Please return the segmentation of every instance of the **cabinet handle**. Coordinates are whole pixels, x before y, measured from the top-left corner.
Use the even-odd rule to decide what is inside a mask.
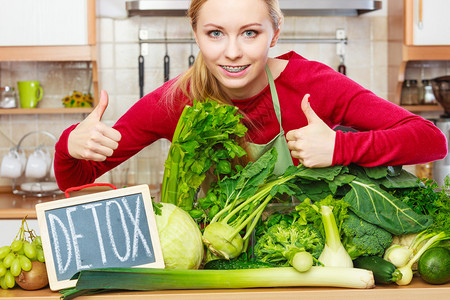
[[[423,28],[423,0],[419,0],[418,7],[419,5],[418,10],[418,28],[421,29]]]

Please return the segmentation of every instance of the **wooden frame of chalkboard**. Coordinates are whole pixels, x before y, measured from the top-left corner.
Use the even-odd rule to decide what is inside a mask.
[[[139,185],[130,187],[37,204],[36,211],[50,285],[50,290],[58,290],[75,286],[77,281],[70,278],[77,272],[84,269],[115,267],[140,267],[165,268],[149,189],[148,185]]]

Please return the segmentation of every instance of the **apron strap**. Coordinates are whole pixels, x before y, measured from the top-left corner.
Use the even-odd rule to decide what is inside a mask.
[[[284,132],[282,126],[281,119],[281,114],[278,96],[277,93],[276,88],[272,74],[267,64],[266,63],[265,69],[268,79],[270,90],[275,112],[280,126],[280,131],[281,133],[282,131],[284,136]]]

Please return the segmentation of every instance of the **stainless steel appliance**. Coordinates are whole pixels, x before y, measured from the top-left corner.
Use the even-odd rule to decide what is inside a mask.
[[[436,121],[436,125],[445,135],[448,141],[450,141],[450,76],[442,76],[444,77],[439,77],[432,80],[432,84],[433,92],[437,101],[444,109],[444,113],[441,118]],[[434,162],[433,165],[433,178],[439,186],[443,186],[445,177],[450,174],[450,153],[445,158]]]
[[[288,0],[279,0],[279,4],[281,9],[286,16],[355,16],[377,10],[381,9],[382,1],[376,0],[320,0],[310,1]],[[190,4],[190,0],[139,0],[135,1],[126,1],[126,6],[129,16],[139,15],[152,16],[186,16],[186,12]]]

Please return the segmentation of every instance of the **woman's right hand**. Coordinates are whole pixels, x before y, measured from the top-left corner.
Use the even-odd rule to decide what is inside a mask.
[[[96,161],[104,161],[108,157],[112,155],[114,151],[118,147],[118,143],[121,139],[121,135],[119,131],[102,123],[101,120],[102,116],[108,105],[108,93],[102,89],[99,103],[95,109],[69,134],[68,141],[68,151],[72,158]]]

